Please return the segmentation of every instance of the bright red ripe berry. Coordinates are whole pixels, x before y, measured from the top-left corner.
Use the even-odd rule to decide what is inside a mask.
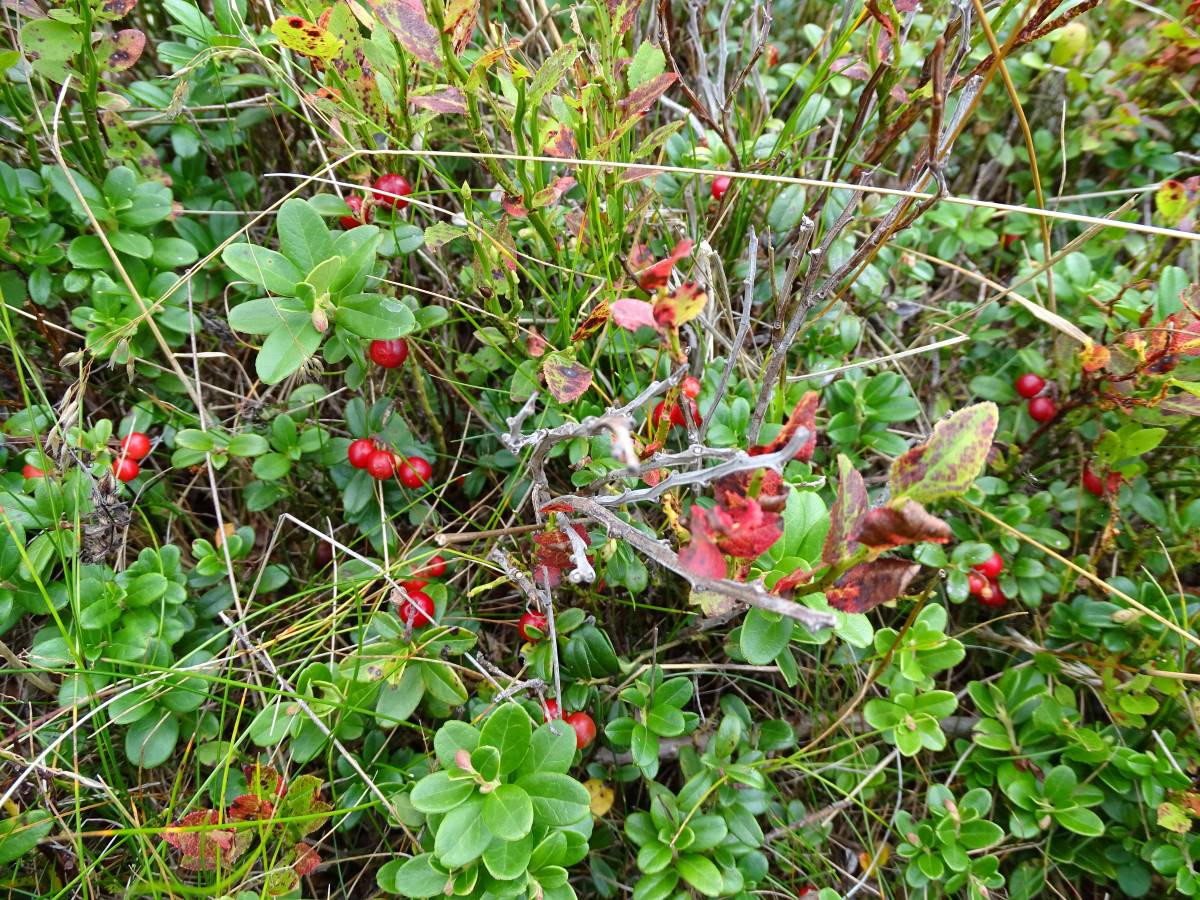
[[[1006,602],[1006,598],[998,583],[994,581],[989,581],[987,588],[980,594],[979,599],[980,603],[985,606],[995,608],[1003,607]]]
[[[1089,466],[1085,465],[1082,477],[1082,483],[1084,488],[1090,493],[1097,497],[1103,497],[1105,493],[1105,486],[1103,480]]]
[[[685,397],[692,399],[698,397],[701,391],[701,382],[695,376],[686,376],[682,383],[682,392]]]
[[[975,566],[974,569],[988,579],[995,579],[1004,570],[1004,562],[999,553],[993,552],[992,556],[987,560]]]
[[[409,599],[401,603],[399,611],[400,618],[406,625],[417,628],[421,628],[434,623],[435,606],[433,600],[424,592],[417,590],[408,590]]]
[[[673,404],[668,415],[665,411],[665,401],[660,401],[654,408],[652,414],[652,423],[657,428],[664,418],[669,418],[672,427],[679,426],[683,426],[685,423],[684,415],[678,403]]]
[[[366,468],[371,457],[377,450],[375,443],[369,439],[356,439],[350,443],[347,453],[348,460],[353,467],[361,469]]]
[[[368,353],[371,360],[381,367],[389,369],[398,367],[405,361],[408,355],[408,346],[403,338],[388,340],[373,340],[370,345]]]
[[[728,191],[732,183],[731,177],[727,175],[718,175],[711,181],[710,190],[713,199],[720,201]]]
[[[562,718],[559,704],[557,700],[553,699],[546,699],[543,704],[544,721],[548,722],[553,719],[558,719]]]
[[[972,572],[968,574],[968,583],[969,593],[974,596],[979,596],[986,590],[988,583],[987,578],[977,572]]]
[[[1046,383],[1044,379],[1036,374],[1032,373],[1025,373],[1018,377],[1014,384],[1015,390],[1021,397],[1029,399],[1036,397],[1044,388]]]
[[[548,632],[548,619],[541,613],[527,611],[520,617],[518,628],[521,637],[527,641],[535,643],[541,640]],[[536,633],[529,629],[537,629]]]
[[[151,443],[146,434],[139,432],[130,432],[121,442],[120,446],[124,455],[138,462],[150,453]]]
[[[140,472],[140,467],[137,461],[123,456],[112,463],[112,470],[116,478],[123,482],[128,482],[137,477]]]
[[[591,716],[587,712],[579,711],[565,715],[565,721],[572,726],[576,735],[577,749],[581,750],[588,746],[596,737],[596,726]]]
[[[35,466],[29,464],[25,464],[22,469],[22,474],[23,478],[28,479],[44,478],[46,474],[43,470]]]
[[[1038,396],[1029,400],[1028,411],[1031,417],[1036,421],[1043,423],[1049,422],[1054,419],[1057,413],[1057,408],[1055,403],[1050,397]]]
[[[391,478],[395,473],[395,461],[394,456],[390,451],[376,449],[369,457],[365,468],[372,477],[378,480],[385,480]]]
[[[408,457],[407,461],[400,466],[399,477],[402,484],[411,489],[416,489],[426,484],[432,476],[432,468],[428,461],[416,456]]]
[[[345,198],[346,203],[352,211],[352,215],[339,217],[339,222],[343,229],[349,230],[370,222],[373,216],[372,206],[364,206],[364,199],[361,195],[355,194]]]
[[[410,204],[401,197],[409,195],[413,192],[413,188],[406,178],[398,174],[391,173],[383,175],[375,181],[373,195],[376,201],[381,204],[392,206],[397,209],[404,209]]]
[[[420,591],[429,583],[427,580],[419,578],[414,578],[402,581],[402,587],[409,592]]]
[[[430,578],[438,578],[443,576],[446,571],[446,560],[439,554],[428,559],[425,564],[416,574],[423,577]]]

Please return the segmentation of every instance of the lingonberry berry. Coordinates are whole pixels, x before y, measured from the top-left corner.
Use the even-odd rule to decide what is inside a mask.
[[[416,489],[426,484],[432,475],[432,468],[429,462],[420,457],[411,456],[399,467],[399,479],[404,486],[412,489]]]
[[[364,438],[360,438],[350,442],[347,453],[348,460],[353,467],[361,469],[366,468],[371,456],[376,452],[377,448],[373,440]]]
[[[975,570],[984,576],[989,579],[995,579],[1004,570],[1004,561],[998,552],[993,552],[992,556],[988,559],[974,567]]]
[[[690,375],[685,377],[682,383],[682,392],[685,397],[692,399],[698,397],[701,391],[701,382],[695,377]]]
[[[343,229],[349,230],[370,222],[373,216],[373,210],[370,205],[364,206],[364,198],[360,195],[354,194],[345,198],[346,204],[350,207],[352,214],[339,217],[339,222]]]
[[[571,725],[575,732],[576,736],[577,749],[583,749],[593,742],[596,736],[596,726],[594,721],[588,713],[581,711],[565,715],[564,721]]]
[[[25,464],[22,469],[22,474],[23,478],[28,479],[44,478],[46,474],[44,470],[30,464]]]
[[[1082,483],[1084,488],[1090,493],[1097,497],[1103,497],[1105,493],[1105,486],[1103,480],[1092,470],[1090,466],[1085,465],[1082,477]]]
[[[1031,399],[1037,396],[1044,388],[1046,384],[1045,379],[1034,373],[1025,373],[1018,377],[1014,384],[1016,392],[1022,397],[1027,399]]]
[[[562,717],[560,707],[558,701],[554,699],[546,699],[543,704],[543,717],[544,721],[548,722],[553,719],[559,719]]]
[[[382,176],[375,181],[373,195],[377,203],[392,206],[396,209],[404,209],[410,204],[402,198],[409,195],[414,191],[408,180],[399,174],[390,173]]]
[[[440,554],[432,556],[416,574],[422,577],[429,578],[438,578],[443,576],[446,571],[446,561]]]
[[[128,457],[123,456],[112,463],[112,470],[116,478],[122,482],[127,482],[131,481],[139,475],[140,469],[138,462]]]
[[[149,454],[151,447],[150,439],[145,433],[131,432],[122,440],[120,445],[124,456],[134,460],[139,461]]]
[[[1057,408],[1054,400],[1049,397],[1043,396],[1038,396],[1029,400],[1028,407],[1029,414],[1036,422],[1045,423],[1054,419],[1057,413]]]
[[[711,181],[710,190],[713,199],[720,201],[728,191],[732,183],[731,177],[727,175],[718,175]]]
[[[401,338],[388,340],[372,340],[368,352],[371,360],[381,367],[389,369],[398,367],[405,361],[408,355],[408,349],[407,342]]]
[[[987,588],[983,591],[979,597],[979,602],[983,605],[989,607],[998,608],[1004,606],[1006,602],[1006,598],[998,583],[994,580],[989,582]]]
[[[541,640],[548,632],[548,621],[545,615],[537,612],[526,611],[519,620],[518,630],[522,638],[529,642],[535,643]]]
[[[433,600],[424,591],[414,590],[409,590],[407,600],[401,602],[399,612],[400,618],[406,625],[416,628],[421,628],[434,623],[435,606]]]
[[[968,583],[969,593],[974,596],[979,596],[986,590],[988,583],[987,578],[981,574],[974,571],[968,574]]]
[[[366,469],[371,476],[378,480],[385,480],[391,478],[395,472],[395,459],[393,453],[387,450],[376,449],[368,458]]]
[[[420,578],[412,578],[402,582],[402,587],[409,592],[420,591],[429,584],[428,580]]]

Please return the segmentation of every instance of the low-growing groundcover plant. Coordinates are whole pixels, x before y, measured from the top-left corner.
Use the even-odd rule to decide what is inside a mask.
[[[1081,2],[585,2],[66,0],[7,6],[0,77],[0,886],[12,897],[695,898],[1187,897],[1200,895],[1200,588],[1200,3]]]

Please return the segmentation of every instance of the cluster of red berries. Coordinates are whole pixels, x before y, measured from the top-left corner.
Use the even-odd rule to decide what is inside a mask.
[[[1014,385],[1016,392],[1022,397],[1028,400],[1027,408],[1031,418],[1040,423],[1045,423],[1054,419],[1057,414],[1057,406],[1052,398],[1043,394],[1046,384],[1045,379],[1034,373],[1025,373],[1017,378]]]
[[[994,552],[990,558],[975,566],[973,571],[968,575],[968,585],[970,594],[979,598],[981,604],[991,607],[1001,607],[1006,603],[1006,598],[996,580],[1004,568],[1004,560],[998,553]]]
[[[1085,490],[1097,497],[1102,498],[1118,491],[1123,480],[1122,474],[1115,472],[1110,472],[1103,478],[1094,471],[1089,464],[1085,463],[1082,475],[1082,484]]]
[[[701,389],[700,381],[693,376],[687,376],[682,383],[681,389],[688,416],[698,426],[701,420],[698,407],[694,399],[699,396]],[[664,418],[669,418],[672,427],[684,427],[686,423],[685,414],[678,400],[668,410],[664,401],[660,401],[654,408],[651,414],[652,425],[657,428]]]
[[[359,438],[350,443],[347,454],[348,460],[353,467],[366,470],[373,478],[383,481],[396,476],[406,488],[417,489],[427,484],[432,476],[432,467],[428,461],[418,456],[411,456],[407,459],[380,445],[370,438]]]
[[[120,455],[112,464],[112,470],[116,478],[122,482],[130,482],[140,474],[140,461],[150,453],[151,447],[150,439],[146,434],[134,431],[129,433],[120,443],[121,451]]]
[[[561,719],[571,726],[575,733],[577,748],[581,750],[593,742],[597,733],[595,722],[586,711],[576,711],[563,716],[558,701],[554,699],[548,699],[543,702],[544,721],[555,719]],[[526,611],[521,617],[518,624],[518,632],[524,640],[536,644],[548,635],[548,621],[546,616],[540,612]]]
[[[423,568],[414,573],[410,579],[403,582],[402,586],[408,595],[408,599],[401,602],[398,613],[405,625],[414,628],[421,628],[434,624],[435,605],[431,597],[423,590],[428,584],[430,579],[442,577],[446,571],[446,563],[442,555],[435,555],[429,559]]]
[[[397,210],[406,208],[409,204],[402,198],[414,192],[412,186],[404,176],[390,172],[375,180],[372,191],[372,198],[375,204],[392,207]],[[373,216],[373,208],[371,204],[367,204],[362,196],[357,194],[347,197],[345,201],[352,211],[352,215],[339,217],[339,222],[344,229],[349,230],[370,222]]]

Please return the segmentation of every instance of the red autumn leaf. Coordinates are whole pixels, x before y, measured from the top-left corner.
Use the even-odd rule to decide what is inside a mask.
[[[180,850],[182,857],[179,864],[182,869],[189,871],[209,871],[219,866],[231,864],[245,852],[254,837],[247,829],[237,830],[215,827],[194,831],[165,833],[163,837],[166,842]],[[217,826],[221,817],[214,810],[199,810],[185,816],[177,822],[177,827],[192,828],[199,826]]]
[[[552,396],[561,403],[573,402],[585,393],[592,383],[592,372],[563,353],[553,352],[546,355],[542,364],[542,373],[548,389]]]
[[[696,508],[692,517],[691,542],[679,552],[680,563],[690,572],[699,577],[719,579],[726,576],[726,562],[721,552],[713,542],[708,532],[708,526],[702,512]]]
[[[780,578],[772,588],[772,592],[780,596],[790,597],[796,588],[813,580],[814,570],[798,569]]]
[[[681,285],[664,297],[660,297],[655,303],[653,309],[654,320],[661,330],[677,328],[695,318],[700,314],[707,302],[707,295],[695,282],[689,282]]]
[[[839,481],[836,499],[830,511],[830,527],[823,546],[821,559],[827,564],[833,565],[850,558],[856,550],[858,543],[855,536],[867,511],[868,498],[863,478],[849,458],[839,454]]]
[[[465,98],[461,90],[455,87],[448,87],[421,94],[409,93],[408,102],[411,107],[429,110],[437,113],[452,114],[465,114],[467,110]]]
[[[526,348],[527,352],[531,357],[538,358],[544,355],[548,346],[548,342],[540,335],[535,331],[531,331],[526,338]]]
[[[759,455],[778,451],[789,443],[798,428],[806,428],[810,436],[797,452],[794,458],[803,461],[811,460],[816,444],[816,434],[815,415],[819,402],[819,395],[813,391],[808,391],[798,401],[789,418],[775,439],[767,444],[753,447],[748,450],[749,455]]]
[[[256,821],[269,820],[273,814],[274,806],[270,801],[259,797],[253,794],[244,794],[235,798],[226,811],[227,818],[232,821]]]
[[[653,305],[645,301],[629,298],[622,298],[613,302],[610,307],[613,322],[619,327],[631,331],[635,331],[642,326],[657,329]]]
[[[856,536],[858,541],[876,552],[903,545],[926,542],[935,543],[947,543],[952,537],[950,526],[943,520],[929,513],[921,504],[911,500],[905,500],[899,508],[885,506],[870,510],[863,520]]]
[[[428,21],[422,0],[367,0],[369,4],[379,19],[394,35],[406,51],[421,61],[433,65],[439,64],[438,48],[440,43],[437,31]]]
[[[521,199],[508,194],[504,194],[501,200],[502,207],[506,213],[514,218],[523,219],[528,217],[528,211]]]
[[[622,120],[644,113],[663,95],[677,79],[676,73],[668,72],[659,75],[640,85],[617,103]]]
[[[842,576],[833,587],[826,590],[826,597],[832,608],[849,613],[864,613],[882,604],[896,599],[902,594],[920,569],[919,565],[898,558],[882,558],[855,566]]]
[[[532,199],[533,208],[540,208],[550,206],[558,202],[565,193],[571,189],[576,183],[574,178],[570,176],[562,176],[554,181],[546,188],[536,193]]]
[[[565,531],[560,528],[534,534],[533,539],[538,548],[536,553],[533,573],[536,583],[540,586],[556,587],[561,581],[563,571],[574,568],[571,558],[572,544]],[[590,545],[590,538],[585,527],[578,524],[570,525],[586,545]],[[542,512],[551,511],[549,507]]]
[[[560,159],[578,159],[578,150],[574,132],[569,126],[560,125],[547,132],[546,143],[543,148],[544,155]]]
[[[690,254],[694,242],[688,238],[677,243],[669,256],[663,260],[652,262],[653,257],[645,246],[635,245],[630,254],[629,260],[630,266],[636,274],[639,286],[648,292],[652,292],[667,285],[668,279],[676,264]]]
[[[1091,344],[1079,353],[1082,361],[1082,369],[1087,372],[1094,372],[1104,369],[1108,364],[1111,358],[1111,354],[1109,348],[1101,344]]]
[[[302,877],[314,870],[320,864],[321,860],[319,853],[309,844],[301,842],[296,844],[293,851],[295,858],[292,868],[296,875]]]
[[[725,505],[714,507],[708,514],[710,532],[721,551],[728,555],[743,559],[756,559],[776,542],[782,534],[782,517],[777,513],[765,511],[756,499],[728,493]]]
[[[606,0],[611,20],[618,25],[618,34],[625,34],[632,26],[636,18],[641,0]]]
[[[608,302],[602,300],[591,310],[585,320],[580,324],[571,337],[571,342],[578,342],[591,337],[601,330],[610,318],[610,308]]]

